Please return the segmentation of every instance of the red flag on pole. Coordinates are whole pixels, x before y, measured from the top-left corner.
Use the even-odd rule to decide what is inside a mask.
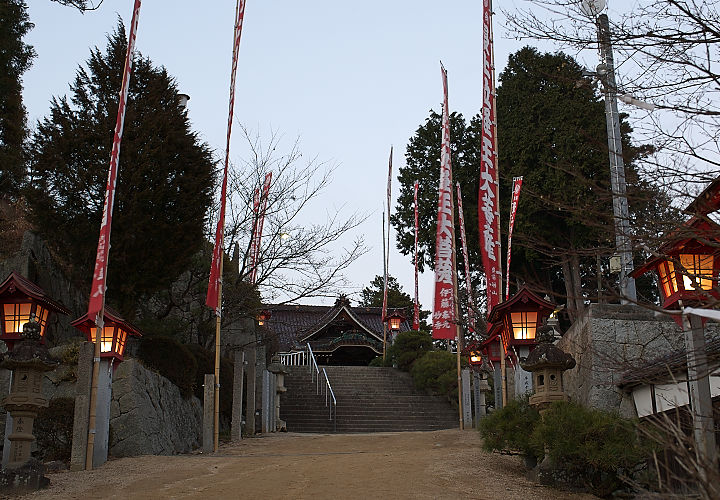
[[[231,74],[228,118],[226,144],[226,151],[220,201],[220,211],[215,234],[215,244],[212,258],[206,303],[208,307],[215,309],[217,315],[221,315],[221,298],[219,292],[219,286],[221,279],[221,265],[223,254],[224,224],[225,214],[225,205],[227,190],[227,177],[229,161],[229,154],[235,96],[235,86],[239,48],[244,16],[245,0],[237,0],[234,31]]]
[[[392,145],[389,158],[389,165],[387,185],[387,215],[388,219],[387,234],[387,249],[384,253],[385,262],[384,263],[384,287],[382,313],[382,320],[385,321],[387,316],[388,302],[388,280],[389,264],[390,242],[390,226],[391,192],[392,170],[392,164],[393,148]]]
[[[469,261],[465,228],[463,209],[462,204],[461,187],[459,183],[456,183],[457,191],[457,200],[460,225],[461,240],[464,263],[465,278],[468,300],[468,322],[471,333],[475,332],[475,318],[473,306],[474,302],[470,277]]]
[[[456,329],[454,295],[454,281],[455,265],[453,253],[454,237],[454,223],[452,196],[452,177],[450,147],[450,138],[447,83],[447,71],[441,67],[444,95],[442,118],[441,166],[438,194],[439,195],[435,255],[435,292],[433,314],[433,324],[432,337],[439,339],[456,339]]]
[[[265,177],[261,199],[257,198],[258,192],[256,189],[256,198],[254,206],[256,217],[253,231],[251,249],[251,262],[250,283],[256,284],[257,273],[259,261],[261,242],[265,216],[267,207],[270,186],[272,178],[272,172],[268,172]]]
[[[511,245],[516,213],[517,211],[519,196],[522,184],[523,177],[515,177],[513,180],[513,188],[510,214],[507,251],[506,276],[506,291],[505,300],[508,300],[510,291],[510,274],[511,252]]]
[[[112,219],[120,149],[124,125],[124,121],[132,67],[133,57],[141,0],[135,0],[126,55],[122,82],[119,97],[118,110],[114,134],[103,212],[103,217],[101,223],[94,270],[88,309],[88,317],[95,318],[103,311],[105,303],[106,281]]]
[[[487,282],[487,302],[488,312],[500,302],[502,287],[502,274],[500,258],[497,165],[496,118],[495,105],[494,72],[491,0],[483,0],[483,88],[481,164],[479,187],[478,218],[482,258]]]
[[[419,182],[415,180],[414,187],[414,260],[415,274],[414,305],[413,326],[413,330],[418,331],[419,329],[419,295],[418,272],[418,233],[419,229],[418,206],[418,198]]]

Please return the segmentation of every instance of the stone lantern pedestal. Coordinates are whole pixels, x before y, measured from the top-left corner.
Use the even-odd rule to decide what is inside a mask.
[[[34,421],[41,407],[49,407],[49,401],[42,393],[42,383],[43,373],[54,369],[58,363],[49,358],[47,348],[35,340],[27,339],[17,343],[12,352],[7,355],[0,365],[0,367],[12,370],[12,380],[9,395],[3,398],[1,402],[12,418],[12,428],[8,438],[10,445],[9,460],[5,469],[0,476],[0,488],[6,491],[18,492],[34,490],[49,485],[49,480],[43,476],[44,467],[31,457],[31,446],[35,438],[32,433]]]

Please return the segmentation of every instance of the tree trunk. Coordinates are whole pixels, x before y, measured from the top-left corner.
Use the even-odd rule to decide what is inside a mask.
[[[575,307],[578,319],[583,315],[585,307],[584,298],[580,273],[580,260],[578,254],[573,254],[571,257],[571,271],[573,278],[573,284],[574,290],[573,297],[575,301]]]
[[[564,259],[562,262],[562,269],[564,280],[566,296],[566,308],[571,322],[575,321],[577,317],[576,305],[574,299],[574,291],[572,275],[570,268],[570,263],[568,259]]]

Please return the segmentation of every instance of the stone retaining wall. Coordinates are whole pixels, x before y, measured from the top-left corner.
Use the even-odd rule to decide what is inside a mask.
[[[624,417],[636,417],[636,412],[632,398],[616,386],[624,372],[673,351],[684,349],[684,336],[678,325],[667,315],[657,315],[651,310],[635,305],[591,304],[584,317],[575,322],[559,341],[558,347],[574,356],[578,366],[563,373],[563,383],[572,400],[589,407],[607,410],[617,410]],[[717,324],[708,323],[705,334],[712,336],[717,334]]]
[[[113,395],[110,414],[110,433],[109,454],[116,457],[140,455],[144,454],[165,455],[188,452],[201,445],[202,407],[200,400],[193,396],[188,399],[182,397],[178,388],[167,379],[147,369],[134,359],[124,361],[119,365],[113,377]]]

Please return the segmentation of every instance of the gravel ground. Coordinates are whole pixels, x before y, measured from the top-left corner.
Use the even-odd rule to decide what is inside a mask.
[[[193,454],[177,456],[145,456],[112,460],[95,471],[63,472],[49,475],[51,482],[49,489],[23,496],[22,499],[97,499],[101,498],[150,499],[198,498],[209,499],[231,498],[266,499],[524,499],[591,499],[596,497],[560,491],[542,486],[526,478],[526,470],[519,457],[485,453],[481,450],[479,434],[473,431],[445,430],[447,431],[334,435],[312,434],[272,434],[222,446],[216,454]]]

